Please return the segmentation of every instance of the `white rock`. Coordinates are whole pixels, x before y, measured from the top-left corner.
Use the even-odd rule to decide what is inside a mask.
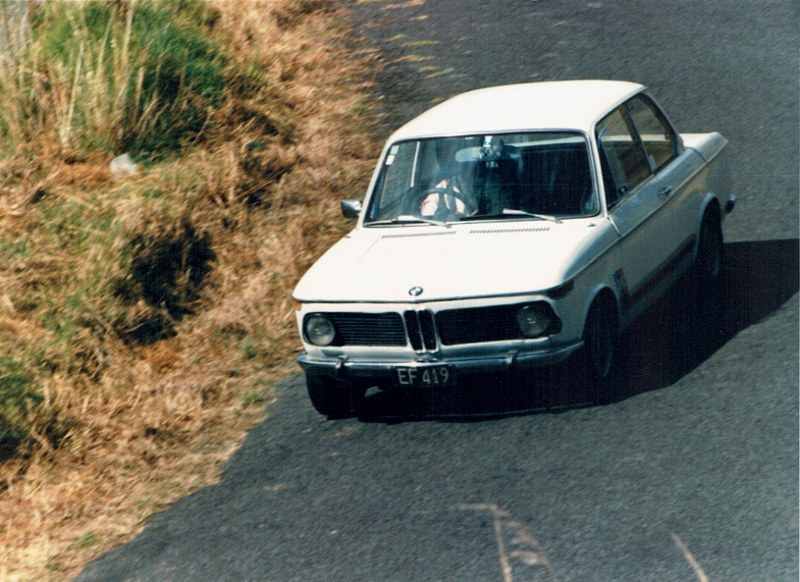
[[[126,175],[135,175],[138,173],[138,169],[137,165],[127,152],[113,159],[110,164],[110,170],[115,176]]]

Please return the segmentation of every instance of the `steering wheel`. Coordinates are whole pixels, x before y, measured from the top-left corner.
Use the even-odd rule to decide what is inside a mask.
[[[466,202],[461,198],[455,194],[451,188],[435,187],[426,190],[422,195],[419,210],[420,216],[436,220],[453,220],[465,215],[468,211]]]

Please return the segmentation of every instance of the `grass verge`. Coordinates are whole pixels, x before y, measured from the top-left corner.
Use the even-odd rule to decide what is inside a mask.
[[[0,64],[0,132],[4,146],[0,163],[0,496],[0,579],[63,580],[75,574],[86,561],[135,534],[154,510],[216,479],[223,464],[268,407],[271,383],[294,369],[295,336],[290,292],[299,276],[349,225],[338,219],[337,200],[363,192],[377,149],[368,120],[371,54],[352,54],[340,16],[326,0],[188,0],[176,3],[133,1],[33,4],[27,21],[3,8],[6,51]],[[108,170],[110,159],[126,151],[139,163],[139,173],[121,178]]]

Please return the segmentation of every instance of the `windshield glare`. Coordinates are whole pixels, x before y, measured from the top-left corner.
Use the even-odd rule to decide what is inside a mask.
[[[598,211],[598,201],[593,189],[586,140],[581,134],[569,132],[540,132],[439,138],[399,142],[390,147],[383,162],[365,218],[365,224],[421,221],[450,222],[504,217],[529,218],[525,213],[566,218],[596,215]]]

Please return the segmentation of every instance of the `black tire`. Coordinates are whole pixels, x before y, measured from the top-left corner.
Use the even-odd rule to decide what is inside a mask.
[[[690,280],[691,290],[690,295],[691,299],[690,316],[694,330],[702,335],[707,335],[714,332],[718,328],[719,312],[719,289],[723,257],[723,237],[719,217],[715,212],[711,211],[704,218],[701,226],[698,250]]]
[[[309,397],[313,406],[319,413],[331,418],[345,418],[354,415],[357,411],[359,402],[363,397],[364,391],[352,385],[340,382],[331,377],[313,374],[306,374],[306,383]]]
[[[695,281],[699,290],[706,291],[712,294],[716,293],[721,273],[723,256],[723,237],[719,217],[714,213],[707,213],[702,223],[697,255],[695,263]]]
[[[583,353],[585,378],[588,385],[589,397],[592,404],[608,404],[612,399],[612,393],[611,378],[616,366],[618,335],[618,329],[617,320],[609,300],[600,297],[594,301],[588,314],[584,330],[584,346]]]

